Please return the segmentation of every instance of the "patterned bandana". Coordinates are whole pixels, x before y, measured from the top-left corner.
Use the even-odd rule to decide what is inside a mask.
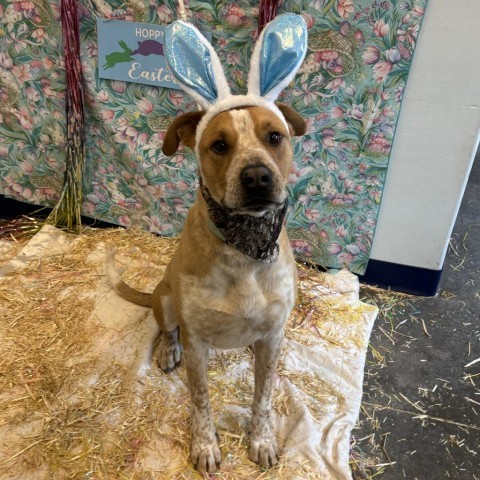
[[[281,208],[275,211],[268,211],[260,217],[243,214],[233,214],[216,202],[210,195],[204,184],[200,182],[202,196],[206,202],[209,216],[208,226],[214,234],[228,245],[233,247],[253,259],[267,263],[274,263],[279,257],[279,246],[277,241],[280,234],[288,206],[288,200],[286,200]]]

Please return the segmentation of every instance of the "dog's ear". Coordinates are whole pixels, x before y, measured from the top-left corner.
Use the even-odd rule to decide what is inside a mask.
[[[282,113],[289,126],[291,131],[291,135],[296,136],[303,136],[306,132],[306,123],[302,116],[295,111],[294,109],[287,105],[276,101],[276,105]]]
[[[173,155],[178,149],[180,143],[191,148],[193,150],[195,147],[195,135],[198,124],[205,113],[204,111],[196,111],[184,114],[176,118],[169,127],[166,132],[162,147],[162,152],[166,155]]]

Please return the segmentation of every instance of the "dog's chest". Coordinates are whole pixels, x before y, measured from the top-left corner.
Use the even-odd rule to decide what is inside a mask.
[[[251,271],[244,270],[233,272],[226,268],[216,267],[207,277],[186,276],[182,277],[182,315],[186,328],[207,342],[219,348],[231,348],[247,346],[272,332],[281,330],[294,304],[295,284],[296,279],[292,265],[285,265],[279,268],[268,268]]]

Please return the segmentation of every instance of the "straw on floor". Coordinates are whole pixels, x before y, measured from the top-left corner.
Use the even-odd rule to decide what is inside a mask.
[[[189,427],[189,404],[184,367],[167,376],[157,369],[153,344],[158,331],[150,310],[124,301],[112,291],[104,275],[105,251],[115,246],[119,263],[124,263],[123,279],[136,288],[150,290],[160,278],[178,241],[159,237],[137,230],[86,230],[74,236],[47,225],[27,243],[12,240],[0,242],[0,478],[18,479],[77,478],[111,479],[200,478],[188,461]],[[357,277],[345,271],[325,274],[300,266],[300,287],[297,305],[288,323],[274,401],[277,434],[282,452],[280,466],[264,472],[247,459],[248,425],[253,392],[252,353],[247,349],[225,351],[211,350],[209,384],[213,412],[220,436],[223,458],[220,479],[318,479],[351,478],[349,462],[350,432],[359,414],[365,357],[370,331],[377,313],[377,307],[359,302]]]

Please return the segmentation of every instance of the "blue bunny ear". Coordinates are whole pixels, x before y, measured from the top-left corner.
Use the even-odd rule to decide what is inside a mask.
[[[183,90],[191,96],[206,110],[214,103],[231,95],[227,81],[219,59],[212,46],[196,27],[183,21],[176,21],[167,27],[165,33],[165,59],[172,74]]]
[[[252,56],[248,81],[248,94],[263,96],[266,100],[274,102],[280,93],[290,82],[303,62],[307,49],[307,27],[302,17],[294,14],[283,14],[276,18],[265,27],[254,49]]]

